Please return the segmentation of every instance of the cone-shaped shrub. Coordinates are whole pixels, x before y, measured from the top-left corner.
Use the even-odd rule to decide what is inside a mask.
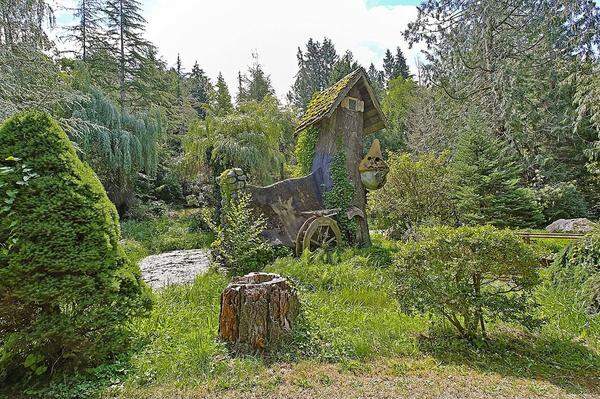
[[[96,176],[89,166],[81,162],[63,130],[46,114],[38,112],[25,112],[8,119],[0,127],[0,386],[3,379],[22,378],[24,374],[43,375],[65,368],[93,365],[124,348],[128,340],[127,322],[133,317],[147,312],[151,304],[147,290],[141,282],[139,268],[128,262],[119,246],[120,231],[117,213]]]

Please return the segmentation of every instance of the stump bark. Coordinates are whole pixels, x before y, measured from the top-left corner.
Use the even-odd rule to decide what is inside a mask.
[[[299,310],[299,303],[296,291],[284,278],[276,274],[262,273],[251,273],[245,276],[236,278],[226,287],[221,296],[221,306],[219,322],[219,338],[233,345],[234,349],[264,352],[276,347],[291,335],[294,322]]]

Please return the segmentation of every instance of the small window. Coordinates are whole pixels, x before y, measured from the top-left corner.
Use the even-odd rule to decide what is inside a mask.
[[[349,101],[348,108],[353,111],[356,111],[358,107],[357,106],[358,104],[356,99],[350,98],[349,97]]]

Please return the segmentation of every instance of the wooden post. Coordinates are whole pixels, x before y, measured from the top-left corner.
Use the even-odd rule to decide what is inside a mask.
[[[289,285],[286,279],[276,274],[262,273],[251,273],[245,276],[236,278],[226,287],[221,296],[221,306],[219,322],[219,338],[233,345],[234,349],[238,351],[250,351],[262,353],[274,348],[290,336],[299,310],[299,303],[295,289]]]

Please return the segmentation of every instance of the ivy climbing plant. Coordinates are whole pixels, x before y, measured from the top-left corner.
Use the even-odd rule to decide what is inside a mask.
[[[356,237],[357,225],[355,220],[350,220],[345,216],[347,211],[351,205],[354,195],[354,187],[348,176],[346,165],[346,156],[341,150],[333,156],[331,165],[332,189],[324,194],[324,203],[326,208],[330,209],[339,208],[340,210],[337,219],[338,224],[342,232],[346,242],[351,241]]]
[[[315,155],[315,149],[319,135],[319,129],[313,125],[305,129],[299,133],[297,143],[294,152],[297,162],[297,168],[295,172],[295,176],[302,176],[307,175],[311,172],[313,160]]]

